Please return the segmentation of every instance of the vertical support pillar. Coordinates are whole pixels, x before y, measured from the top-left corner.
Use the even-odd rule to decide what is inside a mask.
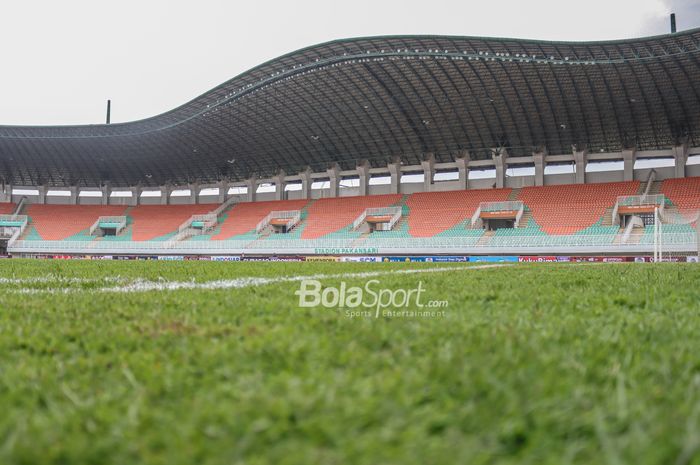
[[[673,147],[672,151],[675,163],[675,167],[674,178],[684,178],[686,175],[686,166],[688,158],[688,144],[684,143]]]
[[[275,196],[276,200],[285,200],[285,195],[286,179],[285,181],[286,173],[281,169],[274,178],[275,188]]]
[[[505,181],[505,177],[507,165],[506,161],[508,157],[507,151],[503,148],[499,150],[495,149],[494,148],[492,157],[495,165],[496,175],[496,188],[504,188],[506,183]]]
[[[634,178],[634,166],[636,158],[636,150],[633,148],[629,149],[622,149],[622,156],[624,167],[624,174],[623,181],[632,181]]]
[[[169,185],[164,185],[160,187],[161,193],[161,199],[160,201],[161,205],[168,205],[170,204],[170,200],[171,188]]]
[[[469,168],[470,156],[468,151],[463,151],[457,156],[455,161],[457,166],[458,174],[459,189],[465,190],[468,189]]]
[[[70,194],[70,204],[73,205],[77,205],[78,203],[78,187],[76,186],[72,186],[69,188]]]
[[[421,163],[424,175],[424,191],[428,192],[432,191],[432,186],[434,182],[434,174],[435,170],[434,166],[435,162],[435,158],[433,153],[427,153],[424,159]]]
[[[365,196],[369,195],[369,189],[370,171],[369,173],[370,166],[368,160],[362,160],[357,166],[357,172],[359,180],[359,196]]]
[[[312,183],[311,174],[311,169],[307,167],[305,170],[299,173],[299,176],[301,180],[302,187],[301,191],[301,195],[303,199],[311,199],[311,187]]]
[[[199,196],[200,190],[198,182],[193,184],[190,184],[188,187],[190,191],[190,204],[198,204],[199,202]]]
[[[42,185],[37,187],[38,191],[38,203],[41,204],[46,204],[46,198],[47,190],[48,190],[46,185]]]
[[[327,174],[329,178],[330,193],[328,194],[333,198],[338,197],[339,193],[340,173],[340,169],[338,164],[334,164],[329,168],[327,170]]]
[[[576,147],[573,147],[573,153],[575,164],[575,184],[585,184],[586,180],[586,176],[587,158],[588,152],[586,148],[577,151]]]
[[[109,205],[110,198],[112,190],[111,188],[111,184],[109,183],[105,183],[101,188],[101,204],[104,205]]]
[[[12,189],[13,189],[12,185],[7,184],[3,184],[3,189],[0,193],[0,201],[3,202],[12,202]]]
[[[389,171],[391,182],[391,194],[397,194],[401,192],[401,165],[398,161],[394,161],[394,162],[387,165],[387,168]]]
[[[132,194],[128,204],[131,206],[138,206],[140,203],[140,195],[142,190],[141,186],[135,186],[130,189]]]
[[[544,173],[546,165],[546,150],[541,150],[533,153],[533,160],[535,168],[535,186],[544,186]]]
[[[247,202],[256,202],[256,193],[258,185],[257,181],[257,177],[254,175],[246,180],[247,194]]]
[[[229,188],[228,183],[227,181],[220,181],[218,187],[218,193],[217,202],[220,204],[224,204],[227,199],[228,192]]]

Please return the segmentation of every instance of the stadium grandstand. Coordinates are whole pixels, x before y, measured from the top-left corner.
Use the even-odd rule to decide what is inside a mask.
[[[69,254],[196,255],[247,255],[574,254],[648,255],[663,246],[670,253],[697,255],[700,202],[700,28],[678,33],[630,40],[580,43],[468,37],[398,36],[339,40],[302,49],[263,64],[164,114],[130,123],[75,126],[0,126],[0,228],[3,252],[15,255]]]

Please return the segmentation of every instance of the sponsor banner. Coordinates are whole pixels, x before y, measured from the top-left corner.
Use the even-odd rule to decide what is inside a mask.
[[[518,262],[520,257],[516,256],[473,256],[469,258],[469,262],[488,262],[492,263],[497,262]]]
[[[73,258],[72,256],[68,255],[54,255],[50,257],[53,259],[68,260],[69,260]]]
[[[689,256],[685,258],[688,263],[699,263],[700,261],[699,257],[697,256]]]
[[[557,262],[557,257],[555,256],[519,256],[517,261],[522,262]]]
[[[99,255],[97,256],[91,256],[90,259],[93,260],[112,260],[114,256],[110,255]]]
[[[339,261],[339,257],[329,256],[306,256],[304,261],[311,262],[335,262]]]
[[[238,256],[212,256],[210,261],[240,261],[242,257]]]
[[[634,257],[634,262],[639,263],[652,262],[651,257]]]
[[[167,261],[182,261],[186,258],[183,256],[160,256],[159,255],[158,260]]]
[[[382,262],[426,262],[428,257],[420,256],[411,257],[407,256],[386,256],[382,258]]]
[[[567,256],[558,256],[557,258],[557,262],[569,262],[571,261],[571,257]]]
[[[631,262],[636,261],[635,257],[596,256],[589,257],[571,257],[570,261],[575,262],[593,262],[608,263]]]
[[[264,261],[277,262],[281,261],[288,262],[300,262],[305,260],[305,257],[297,256],[243,256],[239,259],[242,261]]]
[[[340,258],[340,262],[382,262],[381,257],[373,256],[345,256]],[[310,261],[310,257],[307,257],[307,261]]]
[[[454,262],[468,262],[470,257],[460,256],[434,256],[432,257],[426,257],[426,261],[431,262],[441,263]]]

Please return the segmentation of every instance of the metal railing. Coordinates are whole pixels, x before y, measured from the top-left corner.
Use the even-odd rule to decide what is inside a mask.
[[[387,225],[387,230],[391,230],[395,224],[402,216],[402,207],[398,206],[391,206],[389,207],[385,207],[367,208],[353,223],[352,230],[357,230],[366,220],[367,216],[391,216],[390,220]]]
[[[126,216],[100,216],[92,225],[89,230],[90,235],[94,235],[95,231],[99,228],[101,223],[113,223],[117,224],[116,234],[118,234],[126,227],[127,221]]]
[[[268,253],[314,253],[317,249],[327,250],[351,248],[355,238],[339,239],[280,239],[268,238],[263,240],[171,241],[64,241],[17,240],[7,248],[10,252],[39,253],[100,253],[104,254],[175,253],[182,251],[189,253],[247,253],[251,250],[264,251]],[[588,235],[582,234],[557,236],[551,235],[537,235],[533,236],[517,235],[494,235],[487,241],[480,243],[481,235],[470,236],[420,238],[368,238],[360,248],[385,251],[389,250],[409,252],[417,249],[475,251],[490,249],[494,250],[505,249],[526,252],[536,249],[541,251],[575,249],[586,251],[593,253],[603,250],[610,252],[624,252],[631,249],[651,251],[653,244],[653,236],[645,233],[638,244],[615,244],[616,234],[600,235]],[[680,233],[674,232],[663,233],[663,242],[665,246],[673,246],[674,250],[696,252],[698,248],[696,231]]]
[[[481,202],[478,209],[482,212],[514,211],[517,211],[523,208],[523,201],[498,201],[494,202]]]
[[[617,200],[617,204],[624,207],[647,206],[653,205],[660,206],[664,204],[666,199],[665,195],[661,194],[655,194],[651,195],[642,195],[622,196],[618,196]]]
[[[211,228],[217,225],[217,215],[210,213],[205,214],[199,214],[193,215],[186,221],[179,226],[178,231],[180,233],[185,231],[189,229],[194,222],[200,222],[204,223],[203,231]]]
[[[301,212],[298,210],[294,210],[292,211],[274,211],[270,212],[267,216],[256,225],[256,232],[258,234],[266,228],[270,223],[274,219],[288,219],[290,220],[287,225],[288,229],[291,229],[298,224],[301,220]]]

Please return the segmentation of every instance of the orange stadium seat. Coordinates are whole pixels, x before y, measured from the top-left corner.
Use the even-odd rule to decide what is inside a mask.
[[[558,185],[539,187],[527,187],[522,189],[518,198],[532,211],[532,216],[543,232],[553,235],[559,235],[572,234],[592,226],[602,218],[607,208],[614,206],[618,196],[629,195],[634,195],[638,192],[640,181],[610,183],[571,185]]]
[[[30,217],[32,226],[43,240],[63,240],[90,228],[100,216],[124,216],[127,206],[77,205],[46,205],[32,204],[27,207],[26,214]]]
[[[360,197],[346,197],[319,199],[309,206],[304,229],[301,235],[301,239],[315,239],[337,231],[348,226],[368,208],[386,207],[398,203],[402,198],[401,193]]]
[[[668,179],[663,181],[661,187],[661,192],[669,198],[682,214],[695,214],[700,208],[700,177],[689,177],[691,178]]]
[[[466,190],[442,192],[416,193],[411,195],[406,203],[410,210],[408,218],[409,232],[412,237],[431,237],[455,226],[469,218],[474,214],[481,202],[506,201],[512,189],[500,189]]]
[[[234,205],[229,211],[225,220],[224,220],[218,233],[211,238],[215,240],[227,239],[237,235],[248,233],[256,227],[258,223],[266,217],[271,211],[278,211],[301,210],[310,200],[301,200],[265,201],[257,202],[244,202]]]
[[[16,206],[14,203],[0,203],[0,214],[11,214],[13,213]]]
[[[209,213],[217,208],[219,204],[200,204],[196,205],[142,205],[135,207],[128,212],[133,221],[132,232],[132,240],[137,241],[144,241],[154,239],[176,231],[178,227],[193,215]]]

